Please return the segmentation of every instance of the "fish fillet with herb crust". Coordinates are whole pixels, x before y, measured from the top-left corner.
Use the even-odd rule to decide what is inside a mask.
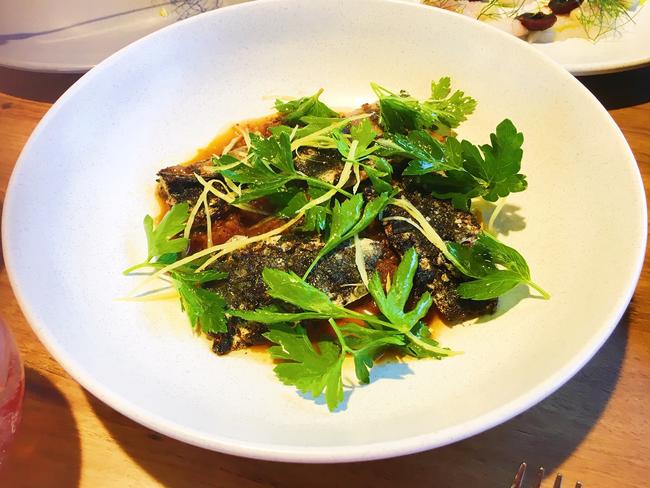
[[[218,174],[214,172],[212,163],[208,160],[187,165],[177,165],[161,169],[158,173],[158,192],[165,203],[170,206],[186,201],[191,207],[195,205],[203,192],[204,188],[195,175],[196,174],[208,181],[215,179],[222,181]],[[211,220],[217,220],[230,213],[233,207],[223,200],[209,193],[207,197]],[[205,209],[202,205],[198,210],[193,224],[193,228],[205,227],[206,221]]]
[[[457,290],[459,284],[467,280],[424,235],[409,222],[400,220],[391,220],[390,217],[409,218],[409,214],[401,208],[390,206],[384,212],[384,230],[392,248],[401,256],[410,248],[415,248],[419,257],[419,267],[414,279],[414,290],[410,300],[416,300],[426,291],[431,292],[436,308],[447,322],[456,323],[483,315],[495,313],[497,303],[496,299],[484,301],[461,299]],[[437,199],[432,196],[423,194],[416,190],[406,190],[401,195],[407,199],[418,209],[443,240],[455,242],[467,246],[472,246],[481,230],[479,223],[471,213],[456,209],[447,201]]]
[[[222,296],[231,309],[240,310],[253,310],[272,305],[274,300],[267,293],[262,277],[263,269],[269,268],[291,271],[300,276],[305,272],[323,245],[321,239],[295,234],[274,237],[266,241],[257,243],[230,254],[222,261],[215,265],[216,269],[229,272],[228,279],[210,284],[210,289]],[[334,303],[345,305],[353,302],[368,294],[355,263],[355,247],[349,242],[340,246],[321,260],[311,273],[307,281],[312,285],[327,293]],[[231,350],[244,348],[263,341],[261,334],[268,330],[263,326],[233,317],[228,320],[228,332],[213,334],[213,350],[218,354],[225,354]],[[370,273],[375,269],[377,264],[388,251],[384,242],[368,239],[361,239],[366,267]]]

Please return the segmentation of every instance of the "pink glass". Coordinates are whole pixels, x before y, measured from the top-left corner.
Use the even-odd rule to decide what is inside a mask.
[[[24,391],[24,372],[22,363],[19,356],[18,350],[9,330],[0,318],[0,468],[6,456],[7,449],[15,434],[21,417],[21,409]]]

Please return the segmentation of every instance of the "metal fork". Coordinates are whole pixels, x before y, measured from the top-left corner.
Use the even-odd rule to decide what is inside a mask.
[[[524,461],[520,466],[516,474],[512,484],[510,488],[523,488],[524,479],[527,466]],[[536,479],[534,484],[533,484],[532,488],[540,488],[545,472],[543,467],[540,467],[537,473]],[[558,474],[553,484],[553,488],[562,488],[562,484],[563,478],[561,474]],[[582,482],[577,481],[574,488],[583,488]]]

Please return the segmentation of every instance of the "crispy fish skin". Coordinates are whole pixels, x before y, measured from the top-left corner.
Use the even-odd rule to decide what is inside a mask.
[[[296,169],[300,172],[308,176],[319,179],[328,183],[333,184],[337,182],[342,172],[345,162],[338,149],[319,148],[309,147],[302,147],[297,152],[295,160]],[[368,120],[371,124],[374,131],[380,136],[383,132],[379,124],[379,108],[377,104],[365,104],[360,108],[345,115],[350,116],[366,113],[370,115],[367,119],[361,119],[353,121],[351,125],[358,125],[364,120]],[[363,170],[360,175],[363,182],[367,176]],[[353,180],[346,183],[346,187],[353,185],[355,181]]]
[[[187,202],[193,208],[203,191],[203,185],[195,178],[195,173],[207,180],[215,179],[215,175],[210,162],[200,162],[187,165],[178,165],[165,168],[158,172],[159,193],[167,205],[172,206],[181,202]],[[208,200],[211,220],[217,220],[223,218],[233,209],[228,203],[209,193]],[[205,210],[202,205],[198,211],[193,224],[193,228],[205,225],[206,219]]]
[[[297,170],[305,175],[334,185],[339,179],[343,171],[345,164],[344,159],[336,149],[326,149],[306,147],[299,149],[295,161],[295,165]],[[356,183],[356,178],[351,178],[344,184],[344,188],[348,188],[352,186]],[[367,181],[367,176],[365,170],[361,169],[360,174],[360,182]]]
[[[415,302],[426,291],[430,292],[437,308],[445,320],[450,323],[458,323],[482,315],[494,313],[497,303],[497,299],[482,301],[462,299],[458,294],[457,289],[460,284],[467,280],[424,235],[407,222],[395,220],[383,220],[384,231],[392,248],[401,256],[411,247],[415,248],[419,257],[419,266],[415,276],[411,301]],[[415,190],[406,190],[401,194],[407,199],[420,211],[443,240],[451,241],[468,246],[473,245],[481,229],[479,223],[471,213],[455,209],[448,201],[440,200]],[[385,209],[383,218],[398,216],[409,218],[409,213],[398,207],[390,206]]]
[[[298,274],[304,273],[322,245],[321,241],[302,239],[291,240],[284,236],[277,236],[266,241],[253,244],[230,254],[222,261],[217,263],[214,267],[229,273],[228,278],[213,284],[210,288],[222,296],[231,309],[252,310],[269,305],[274,301],[267,293],[261,274],[265,268],[271,268],[294,271]],[[228,332],[212,334],[213,344],[212,348],[215,353],[222,355],[234,350],[245,348],[263,341],[262,333],[267,329],[261,324],[250,323],[236,317],[230,317],[227,323]]]
[[[280,269],[286,271],[290,270],[300,275],[304,273],[315,256],[323,245],[321,241],[317,239],[300,238],[302,236],[282,235],[273,237],[265,241],[254,243],[244,248],[228,254],[223,260],[216,263],[215,268],[229,273],[228,278],[213,284],[211,288],[220,294],[232,309],[247,310],[252,310],[269,305],[272,301],[271,297],[266,293],[266,287],[262,278],[262,271],[266,268]]]
[[[352,241],[349,241],[323,257],[306,280],[315,287],[327,293],[334,303],[341,305],[347,305],[365,296],[368,292],[361,279],[355,260],[355,247]],[[362,249],[366,269],[369,276],[373,273],[382,259],[391,252],[386,242],[367,238],[361,238],[359,243]]]
[[[211,284],[210,288],[221,295],[231,309],[252,310],[273,304],[273,298],[267,294],[265,285],[262,278],[262,273],[265,268],[271,268],[290,271],[302,276],[318,253],[324,243],[319,239],[290,234],[274,237],[266,241],[253,244],[229,255],[215,267],[229,272],[228,279]],[[324,257],[312,271],[306,281],[329,295],[334,302],[343,305],[354,301],[364,296],[367,292],[362,283],[355,261],[355,247],[350,243],[345,243]],[[232,316],[228,322],[228,333],[213,334],[213,351],[220,355],[256,344],[263,340],[262,333],[267,330],[263,325],[247,322]],[[385,243],[368,239],[362,239],[366,266],[370,274],[386,251]]]
[[[334,149],[326,149],[307,147],[303,147],[298,150],[295,160],[295,166],[298,171],[310,177],[316,178],[322,181],[332,184],[336,183],[344,167],[344,163],[338,150]]]

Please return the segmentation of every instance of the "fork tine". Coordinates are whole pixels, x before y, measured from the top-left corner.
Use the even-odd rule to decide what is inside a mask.
[[[526,462],[522,462],[520,465],[510,488],[523,488],[527,466]],[[531,487],[532,488],[541,488],[542,483],[545,473],[544,468],[540,466],[538,469],[535,481]],[[558,473],[553,484],[553,488],[562,488],[563,476],[562,474]],[[583,484],[579,481],[576,481],[574,488],[583,488]]]
[[[525,475],[526,467],[526,463],[522,462],[516,474],[512,484],[510,488],[522,488]]]
[[[537,473],[537,478],[536,482],[533,487],[534,488],[541,488],[541,486],[545,472],[544,468],[540,466]]]

